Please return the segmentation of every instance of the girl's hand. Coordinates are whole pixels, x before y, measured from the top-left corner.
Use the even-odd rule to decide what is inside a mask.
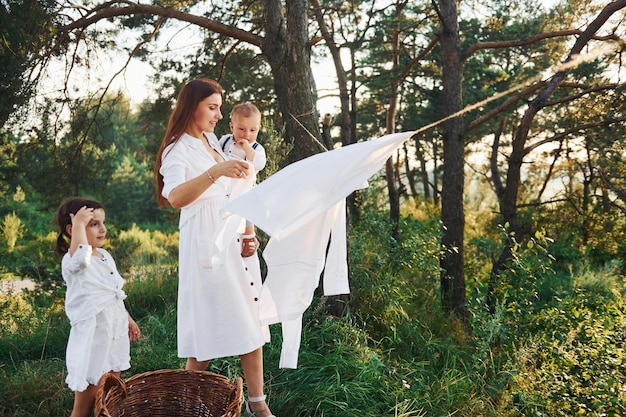
[[[129,322],[129,337],[131,342],[138,340],[140,338],[141,334],[140,330],[136,322],[135,322],[130,315],[128,316]]]
[[[89,223],[94,217],[94,209],[83,206],[75,213],[70,213],[70,217],[72,222],[72,227],[81,226],[86,227]]]

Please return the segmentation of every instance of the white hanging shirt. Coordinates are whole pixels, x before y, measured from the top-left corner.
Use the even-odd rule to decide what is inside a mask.
[[[282,323],[283,343],[280,364],[280,368],[296,368],[301,335],[302,315],[309,306],[323,269],[324,295],[349,294],[347,267],[345,200],[353,191],[367,187],[367,180],[379,170],[383,164],[414,132],[404,132],[384,136],[373,140],[361,142],[309,157],[289,165],[259,184],[250,191],[229,202],[222,211],[225,216],[235,213],[247,219],[263,230],[271,237],[263,253],[268,269],[267,276],[260,293],[260,319],[265,324]],[[326,252],[329,236],[331,245]]]

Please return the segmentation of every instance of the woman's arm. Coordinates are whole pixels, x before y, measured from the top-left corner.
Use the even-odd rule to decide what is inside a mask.
[[[194,202],[198,197],[218,180],[221,176],[225,176],[233,178],[246,178],[249,174],[249,167],[247,162],[234,160],[217,163],[196,177],[189,180],[175,187],[169,194],[167,198],[171,206],[175,208],[182,208]]]

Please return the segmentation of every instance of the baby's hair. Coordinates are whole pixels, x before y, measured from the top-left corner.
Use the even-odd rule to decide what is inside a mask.
[[[231,111],[230,115],[231,121],[235,116],[249,117],[255,115],[262,116],[259,110],[254,104],[247,102],[243,103],[235,105]]]
[[[71,237],[67,230],[67,226],[72,224],[72,220],[70,214],[76,214],[78,210],[85,206],[88,208],[105,210],[103,205],[97,201],[80,197],[70,197],[61,202],[55,214],[54,221],[59,227],[59,234],[56,243],[54,253],[61,258],[69,249],[69,241]]]

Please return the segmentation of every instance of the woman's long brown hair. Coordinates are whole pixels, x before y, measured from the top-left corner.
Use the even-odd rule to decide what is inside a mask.
[[[177,142],[191,124],[196,109],[199,103],[206,98],[216,93],[223,95],[222,87],[215,81],[211,79],[196,79],[189,82],[181,89],[175,106],[169,119],[167,128],[156,157],[154,173],[154,177],[156,188],[156,198],[160,208],[169,204],[166,198],[161,195],[164,186],[163,177],[159,172],[161,167],[164,150],[171,144]]]

